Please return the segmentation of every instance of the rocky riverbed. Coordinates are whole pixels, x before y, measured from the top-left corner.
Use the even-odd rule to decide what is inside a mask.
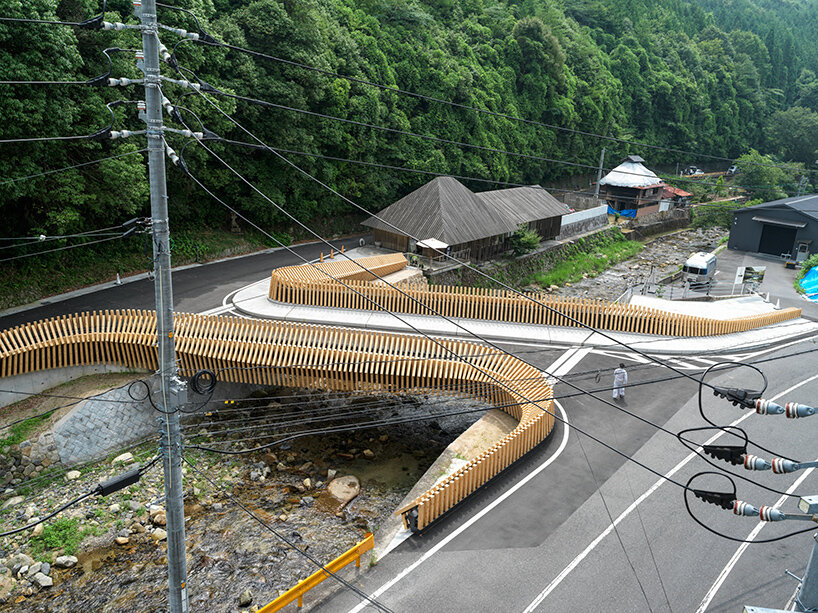
[[[690,254],[699,251],[709,252],[715,249],[727,234],[727,230],[718,228],[690,229],[661,236],[645,243],[643,250],[633,258],[617,264],[595,277],[588,277],[578,282],[550,289],[552,294],[611,300],[615,300],[625,292],[630,285],[644,282],[653,271],[657,280],[677,272]]]
[[[440,413],[479,407],[467,401],[420,396],[340,394],[277,388],[256,392],[252,398],[209,411],[207,406],[184,423],[189,464],[184,464],[189,587],[192,611],[254,611],[317,569],[304,553],[326,563],[372,532],[390,515],[415,482],[452,440],[481,416],[482,412],[446,417]],[[69,611],[121,612],[158,612],[167,610],[167,550],[161,464],[157,464],[140,482],[108,497],[87,499],[40,527],[0,540],[0,611],[64,612]],[[137,459],[150,459],[156,446],[148,442],[125,455],[79,471],[60,473],[50,482],[25,482],[0,497],[0,531],[20,526],[94,487],[97,482],[128,469]],[[235,457],[191,448],[196,445],[222,451],[247,451]],[[342,430],[369,421],[366,430]],[[319,434],[313,431],[329,428],[338,431]],[[256,518],[238,506],[239,500]],[[256,449],[277,441],[275,447]]]

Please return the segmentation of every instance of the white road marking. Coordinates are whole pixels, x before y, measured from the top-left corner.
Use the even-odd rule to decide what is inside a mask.
[[[521,488],[556,460],[567,446],[570,428],[567,414],[561,404],[555,400],[554,404],[563,420],[563,436],[559,446],[553,455],[507,491],[443,539],[412,564],[407,567],[392,579],[370,594],[372,598],[377,598],[406,577],[458,536],[469,528]],[[568,372],[561,367],[554,369],[550,366],[547,370],[553,374],[560,376]],[[366,607],[367,603],[362,602],[348,612],[351,613],[358,613]],[[577,351],[572,349],[561,356],[555,363],[562,361],[564,363],[566,354]]]
[[[547,377],[547,381],[552,387],[558,383],[562,373],[568,373],[587,355],[593,350],[590,348],[575,348],[565,352],[547,371],[542,371],[543,375]]]
[[[704,597],[695,613],[704,613],[712,601],[718,591],[745,551],[751,543],[742,543],[718,576],[716,580]],[[804,480],[813,472],[814,468],[809,468],[786,490],[786,494],[790,494],[797,489]],[[748,541],[753,541],[767,523],[760,521],[749,534],[746,539]],[[773,508],[779,508],[789,496],[783,494],[775,504]]]
[[[530,613],[536,609],[548,595],[552,593],[561,583],[599,544],[609,534],[637,507],[671,477],[697,456],[697,453],[690,453],[632,503],[601,533],[555,577],[524,611],[524,613]],[[814,375],[787,389],[769,400],[775,400],[812,381],[818,379],[818,375]],[[749,412],[733,422],[732,426],[737,425],[756,413]],[[720,431],[703,444],[709,445],[722,436],[724,432]],[[697,451],[702,451],[700,446]]]

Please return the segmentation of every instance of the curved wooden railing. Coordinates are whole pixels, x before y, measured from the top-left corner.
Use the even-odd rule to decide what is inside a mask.
[[[216,372],[221,380],[269,385],[389,392],[420,390],[482,399],[520,420],[516,428],[483,453],[400,511],[409,526],[422,529],[545,439],[553,427],[552,391],[539,370],[512,356],[478,344],[313,325],[177,313],[175,317],[176,350],[181,373],[189,375],[205,367]],[[8,377],[46,369],[105,363],[149,369],[157,369],[155,313],[133,310],[78,314],[27,324],[0,332],[0,376]]]
[[[801,308],[788,308],[763,314],[724,319],[707,318],[667,312],[642,306],[620,304],[599,300],[537,294],[536,299],[545,307],[511,291],[470,287],[440,286],[425,288],[403,286],[399,288],[373,284],[364,278],[360,267],[348,261],[339,261],[315,265],[345,282],[343,286],[310,266],[293,266],[273,271],[268,298],[277,302],[325,307],[374,311],[381,310],[410,314],[427,315],[438,313],[448,317],[567,327],[590,327],[605,330],[654,335],[688,337],[720,335],[745,331],[801,317]],[[405,266],[407,261],[401,254],[358,259],[359,264],[367,268],[393,272]]]

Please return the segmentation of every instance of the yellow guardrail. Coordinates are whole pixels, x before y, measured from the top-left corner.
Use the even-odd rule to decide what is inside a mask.
[[[297,607],[303,607],[303,596],[308,592],[330,576],[324,569],[317,571],[277,598],[260,609],[257,613],[273,613],[279,611],[287,605],[297,600]],[[354,560],[356,567],[360,567],[360,559],[363,554],[374,547],[374,538],[372,533],[368,533],[363,540],[346,552],[325,566],[328,571],[334,573],[345,567]]]

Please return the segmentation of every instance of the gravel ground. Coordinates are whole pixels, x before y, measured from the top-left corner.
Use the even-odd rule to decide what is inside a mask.
[[[690,254],[699,251],[709,252],[716,248],[724,237],[728,235],[728,231],[718,228],[690,229],[661,236],[646,243],[643,250],[635,257],[618,264],[595,277],[588,277],[577,283],[569,284],[552,291],[553,294],[610,300],[615,300],[625,292],[629,286],[646,280],[654,266],[657,280],[677,272]]]
[[[314,563],[285,543],[284,539],[323,563],[335,558],[378,527],[448,444],[483,414],[427,419],[433,414],[476,406],[466,401],[423,396],[343,395],[281,388],[256,392],[255,397],[218,412],[203,414],[185,425],[187,443],[234,451],[250,449],[303,430],[414,415],[424,420],[357,431],[299,437],[268,449],[237,456],[190,450],[185,455],[195,466],[184,465],[188,571],[192,610],[254,611],[317,569]],[[0,611],[33,611],[157,612],[167,610],[166,548],[161,463],[157,465],[135,485],[105,498],[91,498],[65,511],[59,518],[76,522],[72,532],[86,535],[75,551],[66,551],[67,536],[54,548],[29,532],[0,540]],[[71,481],[61,472],[50,482],[27,483],[23,500],[8,504],[20,491],[7,491],[0,499],[0,531],[19,526],[94,487],[98,482],[127,469],[130,462],[113,465],[111,459],[83,469],[79,477]],[[326,492],[329,480],[351,475],[357,478],[361,493],[343,508]],[[30,578],[20,577],[21,554],[51,564],[48,574],[54,586],[40,587]],[[130,450],[135,459],[149,459],[155,451],[154,442]],[[72,552],[78,560],[72,568],[55,568],[56,557]],[[236,505],[236,499],[248,507],[267,527]]]

